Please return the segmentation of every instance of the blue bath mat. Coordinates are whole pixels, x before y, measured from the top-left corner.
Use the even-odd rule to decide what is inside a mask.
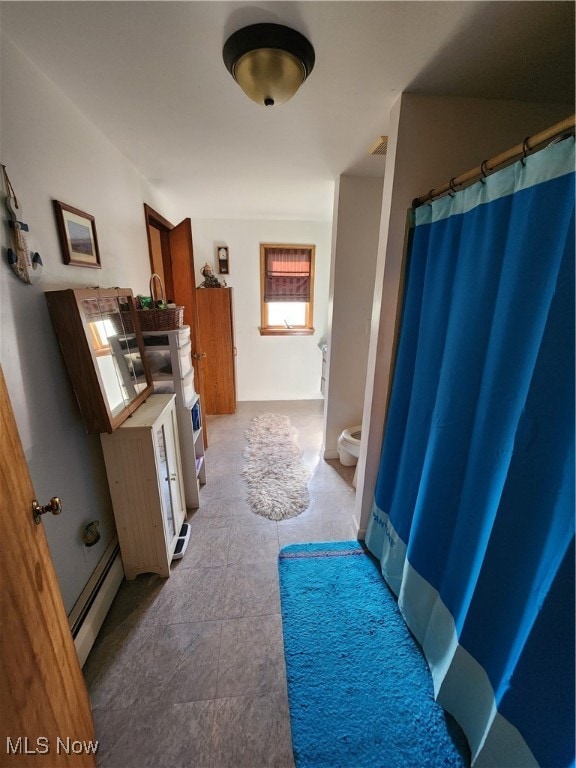
[[[431,677],[427,664],[401,616],[394,597],[384,582],[375,560],[356,541],[322,544],[289,545],[281,550],[279,560],[281,602],[294,758],[298,768],[463,768],[469,764],[470,757],[464,737],[454,722],[434,701]]]

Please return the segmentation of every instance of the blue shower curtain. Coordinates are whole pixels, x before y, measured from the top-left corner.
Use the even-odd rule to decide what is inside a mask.
[[[458,193],[417,209],[408,266],[401,332],[371,520],[366,535],[367,548],[381,561],[383,575],[398,597],[400,609],[421,646],[431,668],[436,698],[461,724],[469,740],[475,766],[565,768],[574,762],[574,213],[574,140],[570,138],[547,148]]]

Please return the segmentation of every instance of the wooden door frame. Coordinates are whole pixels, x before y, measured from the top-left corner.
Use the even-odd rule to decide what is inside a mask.
[[[151,272],[155,271],[152,256],[152,243],[150,235],[150,226],[158,229],[160,233],[162,256],[164,270],[165,288],[167,297],[173,296],[173,288],[170,264],[170,257],[169,232],[175,226],[159,213],[152,208],[148,204],[144,203],[144,207],[146,224],[146,232],[150,262]]]
[[[173,224],[148,204],[144,203],[145,221],[151,271],[155,270],[152,255],[152,243],[150,235],[150,226],[158,229],[160,234],[166,298],[173,298],[175,294],[174,283],[172,272],[172,260],[171,255],[170,232],[179,226]],[[204,449],[208,448],[208,431],[206,421],[203,386],[202,363],[201,359],[193,359],[192,361],[195,373],[197,390],[200,396],[200,404],[203,427],[203,439]],[[191,338],[193,346],[193,354],[201,352],[197,347],[197,327],[191,327]],[[193,259],[193,245],[190,241],[190,247]],[[195,283],[195,275],[193,274],[191,283]]]

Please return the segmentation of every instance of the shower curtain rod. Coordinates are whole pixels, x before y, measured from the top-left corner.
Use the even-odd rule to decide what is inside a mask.
[[[543,145],[549,143],[565,135],[574,134],[576,125],[576,114],[543,131],[527,138],[521,143],[491,159],[483,161],[481,165],[457,177],[453,178],[448,182],[437,188],[432,189],[426,194],[413,200],[412,205],[413,209],[440,197],[449,192],[455,192],[457,187],[460,187],[467,183],[480,180],[510,161],[525,157],[531,152]]]

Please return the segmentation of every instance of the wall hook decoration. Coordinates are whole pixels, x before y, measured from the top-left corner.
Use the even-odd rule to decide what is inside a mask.
[[[29,226],[22,221],[20,206],[6,170],[6,166],[2,165],[4,181],[6,192],[5,205],[9,215],[8,224],[12,231],[12,243],[14,247],[7,250],[7,260],[16,276],[25,283],[30,284],[37,282],[41,276],[43,264],[39,253],[34,251],[29,248],[25,232],[29,232]]]

